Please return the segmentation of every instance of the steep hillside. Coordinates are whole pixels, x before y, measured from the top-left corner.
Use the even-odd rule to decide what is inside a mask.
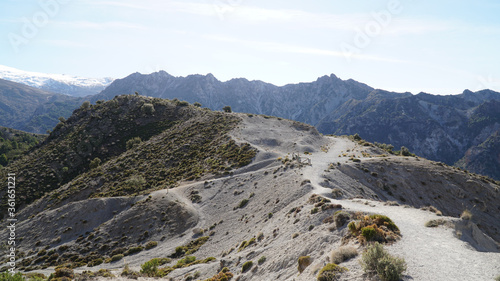
[[[53,93],[47,92],[24,85],[0,79],[0,126],[3,126],[33,133],[44,133],[48,130],[52,130],[57,123],[59,117],[69,117],[71,113],[82,101],[81,99]]]
[[[124,136],[110,145],[108,139],[96,146],[96,152],[125,144],[125,148],[103,160],[101,164],[85,170],[18,212],[19,266],[24,270],[51,273],[58,264],[72,269],[83,277],[93,274],[111,274],[131,277],[162,277],[174,280],[205,280],[216,275],[237,280],[315,280],[327,263],[334,262],[346,268],[335,273],[338,280],[367,280],[374,276],[364,272],[359,262],[370,241],[379,241],[391,253],[404,258],[408,267],[403,280],[490,280],[499,274],[500,254],[499,202],[500,188],[494,181],[443,164],[416,157],[393,156],[369,143],[344,137],[324,137],[313,126],[280,118],[257,115],[213,112],[180,102],[133,96],[119,96],[111,101],[78,110],[38,148],[43,149],[58,141],[61,148],[77,132],[113,132],[113,123],[126,118],[142,134],[151,131],[142,129],[158,119],[176,123],[137,143],[128,132],[124,122],[119,124]],[[348,247],[353,254],[339,261],[329,257],[333,250],[337,252]],[[33,176],[16,177],[19,188]],[[0,239],[6,239],[9,232],[4,229],[0,231]],[[61,153],[59,161],[72,155]]]
[[[441,97],[424,94],[406,97],[390,98],[384,98],[372,92],[371,98],[360,101],[352,101],[345,104],[329,116],[324,118],[317,126],[318,130],[340,135],[357,133],[369,141],[392,144],[397,148],[405,146],[418,155],[437,161],[441,161],[451,165],[455,163],[467,154],[469,159],[461,162],[461,167],[477,173],[487,175],[496,179],[500,179],[500,170],[494,170],[478,165],[468,165],[473,162],[481,162],[479,154],[472,154],[466,151],[486,141],[491,134],[497,132],[500,128],[498,114],[500,107],[500,94],[488,90],[476,93],[466,92],[462,95]]]
[[[22,207],[71,181],[63,195],[58,193],[51,195],[55,202],[65,199],[76,192],[89,191],[85,196],[111,196],[124,195],[157,188],[173,187],[179,180],[199,178],[206,173],[224,173],[235,167],[245,165],[253,156],[249,147],[237,145],[226,137],[225,133],[235,125],[238,119],[231,116],[194,107],[187,103],[134,96],[118,96],[110,101],[93,105],[85,103],[69,118],[59,123],[43,143],[28,155],[8,165],[9,171],[19,171],[17,178],[20,182],[18,204]],[[85,173],[100,177],[95,183],[88,183],[89,176],[77,177]],[[1,195],[5,196],[5,191],[1,191]],[[131,184],[135,188],[127,188]]]
[[[35,134],[4,127],[0,127],[0,165],[5,166],[10,162],[16,159],[28,151],[33,147],[46,138],[46,135]]]

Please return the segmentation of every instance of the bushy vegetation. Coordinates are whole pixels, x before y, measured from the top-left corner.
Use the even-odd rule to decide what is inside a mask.
[[[256,242],[257,242],[255,237],[247,241],[243,241],[240,245],[238,249],[238,252],[243,250],[247,248],[249,246],[256,244]]]
[[[131,247],[123,254],[126,256],[135,254],[140,252],[145,249],[143,248],[145,247],[139,246],[135,246],[137,247]]]
[[[463,211],[460,217],[461,219],[466,220],[470,220],[472,219],[472,215],[471,211],[470,211],[467,209]]]
[[[368,273],[376,273],[382,280],[389,281],[396,281],[402,279],[402,274],[406,269],[406,262],[401,258],[395,257],[391,255],[385,250],[381,244],[376,242],[371,245],[363,252],[361,262],[363,269]]]
[[[258,263],[259,265],[264,263],[267,259],[266,256],[262,256],[258,259]]]
[[[54,277],[57,278],[61,278],[66,277],[72,279],[75,277],[74,272],[73,270],[69,268],[62,267],[60,268],[56,268],[55,270]]]
[[[425,226],[428,227],[437,227],[437,226],[445,224],[447,222],[443,219],[434,219],[436,220],[431,220],[427,222],[426,222]]]
[[[198,237],[197,239],[192,241],[185,245],[176,247],[175,252],[169,256],[173,258],[178,258],[186,255],[190,255],[194,253],[209,240],[209,236]]]
[[[330,262],[334,264],[339,264],[358,255],[357,249],[351,246],[342,246],[332,251],[330,257]]]
[[[40,142],[44,140],[46,136],[38,134],[27,133],[25,132],[3,127],[0,127],[0,166],[7,166],[7,164],[15,160],[28,151],[34,147]]]
[[[161,268],[159,267],[165,264],[170,262],[171,260],[167,258],[155,258],[141,265],[141,272],[140,270],[141,275],[149,277],[163,277],[167,275],[176,269],[181,268],[188,267],[196,264],[205,263],[215,260],[215,257],[209,257],[205,259],[201,260],[197,260],[195,256],[187,256],[177,261],[178,262],[173,266],[168,266]],[[122,276],[124,275],[122,272]]]
[[[134,137],[130,139],[126,142],[126,150],[131,149],[136,146],[142,142],[142,139],[139,137]]]
[[[0,273],[0,281],[25,281],[25,279],[21,273],[11,274],[9,272],[5,271],[5,272]]]
[[[242,273],[244,273],[251,269],[253,265],[253,262],[252,261],[248,261],[244,263],[243,262],[242,269]]]
[[[394,241],[400,237],[400,232],[398,227],[394,223],[391,219],[386,216],[377,214],[367,216],[369,215],[357,214],[357,221],[352,221],[348,224],[348,228],[351,236],[357,238],[361,243],[365,243],[371,241],[376,241],[385,243]]]
[[[157,247],[158,243],[157,241],[149,241],[145,246],[145,250],[147,250],[151,249],[155,247]]]
[[[116,254],[118,255],[114,255],[110,258],[110,262],[115,262],[120,260],[123,259],[124,255],[122,254]]]
[[[203,281],[226,281],[230,280],[233,276],[233,275],[227,267],[224,267],[220,272],[211,278],[210,278]]]
[[[161,275],[158,269],[158,267],[162,265],[162,260],[158,259],[159,258],[155,258],[148,261],[141,265],[141,269],[140,273],[145,275],[149,277],[162,277],[158,275]]]
[[[338,280],[339,276],[344,272],[348,270],[347,268],[338,266],[338,265],[331,263],[327,263],[319,272],[317,278],[318,281],[333,281]]]
[[[312,260],[310,256],[300,256],[298,260],[298,269],[299,273],[302,273],[312,262]]]

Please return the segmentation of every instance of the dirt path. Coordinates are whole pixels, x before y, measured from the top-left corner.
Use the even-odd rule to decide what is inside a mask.
[[[493,280],[500,272],[500,253],[477,252],[467,243],[456,238],[452,229],[443,227],[433,228],[424,227],[427,221],[438,218],[435,214],[417,209],[400,206],[385,206],[380,202],[365,200],[333,200],[348,210],[376,213],[386,215],[392,219],[400,229],[403,236],[401,240],[388,248],[390,252],[404,258],[408,265],[405,280]],[[309,155],[313,165],[304,169],[304,177],[310,180],[314,188],[313,192],[326,195],[331,193],[330,189],[321,186],[323,171],[328,168],[329,164],[346,160],[337,156],[341,153],[354,148],[354,144],[348,139],[337,138],[332,140],[328,152],[319,152]],[[448,218],[444,219],[456,220],[456,218]]]

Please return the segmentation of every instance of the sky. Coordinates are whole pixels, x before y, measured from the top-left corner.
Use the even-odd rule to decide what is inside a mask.
[[[277,0],[273,1],[249,0],[113,0],[1,0],[0,8],[0,64],[28,71],[95,77],[122,78],[134,72],[147,73],[163,70],[174,76],[211,73],[221,82],[240,77],[252,80],[260,80],[277,85],[315,81],[318,77],[333,74],[344,80],[353,79],[379,89],[402,92],[441,94],[458,94],[467,89],[474,91],[488,88],[500,92],[500,1],[494,0],[465,1],[461,0],[359,0],[355,1],[323,0]]]

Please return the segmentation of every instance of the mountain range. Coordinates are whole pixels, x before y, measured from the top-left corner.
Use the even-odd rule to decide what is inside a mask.
[[[119,94],[131,94],[135,92],[149,96],[172,99],[176,98],[192,102],[199,102],[203,105],[214,110],[218,110],[227,105],[231,106],[233,111],[276,116],[315,125],[322,134],[350,135],[357,134],[368,141],[391,144],[398,149],[403,146],[420,156],[451,165],[455,164],[465,169],[500,179],[500,153],[498,149],[498,133],[500,129],[500,93],[489,90],[474,92],[467,90],[458,95],[443,96],[421,93],[416,95],[383,91],[353,80],[342,80],[334,75],[324,76],[311,83],[292,84],[279,87],[259,81],[249,81],[245,79],[233,79],[226,82],[219,81],[212,75],[192,75],[185,77],[174,77],[163,71],[146,75],[135,73],[122,79],[118,79],[100,93],[90,98],[94,101],[101,99],[108,100]]]
[[[371,142],[391,144],[398,150],[403,146],[420,156],[500,179],[500,156],[498,138],[500,128],[499,115],[500,93],[489,90],[474,92],[467,90],[458,95],[442,96],[423,93],[418,94],[390,92],[374,88],[351,79],[343,80],[333,75],[320,77],[315,82],[285,85],[281,87],[260,81],[252,81],[242,78],[221,82],[212,75],[190,75],[186,77],[175,77],[162,70],[148,75],[137,73],[132,74],[122,79],[116,79],[100,93],[86,98],[94,103],[99,100],[109,100],[118,95],[138,93],[147,96],[183,100],[191,103],[198,102],[203,106],[215,110],[220,110],[225,106],[231,106],[233,111],[276,116],[315,125],[322,134],[348,135],[357,134]],[[82,103],[82,98],[58,103],[66,108],[77,108],[76,103]],[[18,121],[13,128],[25,130],[34,127]],[[57,117],[53,116],[46,123],[43,128],[57,125]],[[34,118],[38,115],[38,110],[31,109]],[[32,129],[27,131],[42,133],[46,131]],[[69,117],[69,110],[60,116]],[[1,125],[9,127],[5,120]]]
[[[33,144],[23,156],[15,159],[5,168],[0,167],[0,176],[15,182],[15,250],[0,246],[0,270],[4,272],[12,267],[9,256],[13,251],[16,258],[16,269],[40,280],[94,280],[136,279],[140,277],[158,277],[176,281],[195,280],[215,281],[230,280],[407,280],[492,280],[497,276],[500,259],[499,197],[500,187],[496,181],[440,163],[405,154],[395,155],[356,136],[324,136],[311,125],[278,117],[263,115],[215,111],[175,99],[170,100],[132,94],[117,96],[108,101],[84,102],[67,118],[61,120],[42,142],[32,138]],[[0,207],[6,209],[12,188],[0,189]],[[3,227],[0,231],[0,239],[8,242],[13,228]],[[8,212],[2,212],[2,223],[7,224]],[[20,132],[6,130],[3,136],[15,135]],[[370,269],[361,265],[375,263]],[[375,249],[377,256],[369,256]]]
[[[0,65],[0,79],[3,79],[23,84],[46,91],[56,93],[64,94],[66,95],[80,97],[97,94],[110,84],[115,79],[111,78],[89,78],[60,74],[49,74],[25,71],[5,66]]]

